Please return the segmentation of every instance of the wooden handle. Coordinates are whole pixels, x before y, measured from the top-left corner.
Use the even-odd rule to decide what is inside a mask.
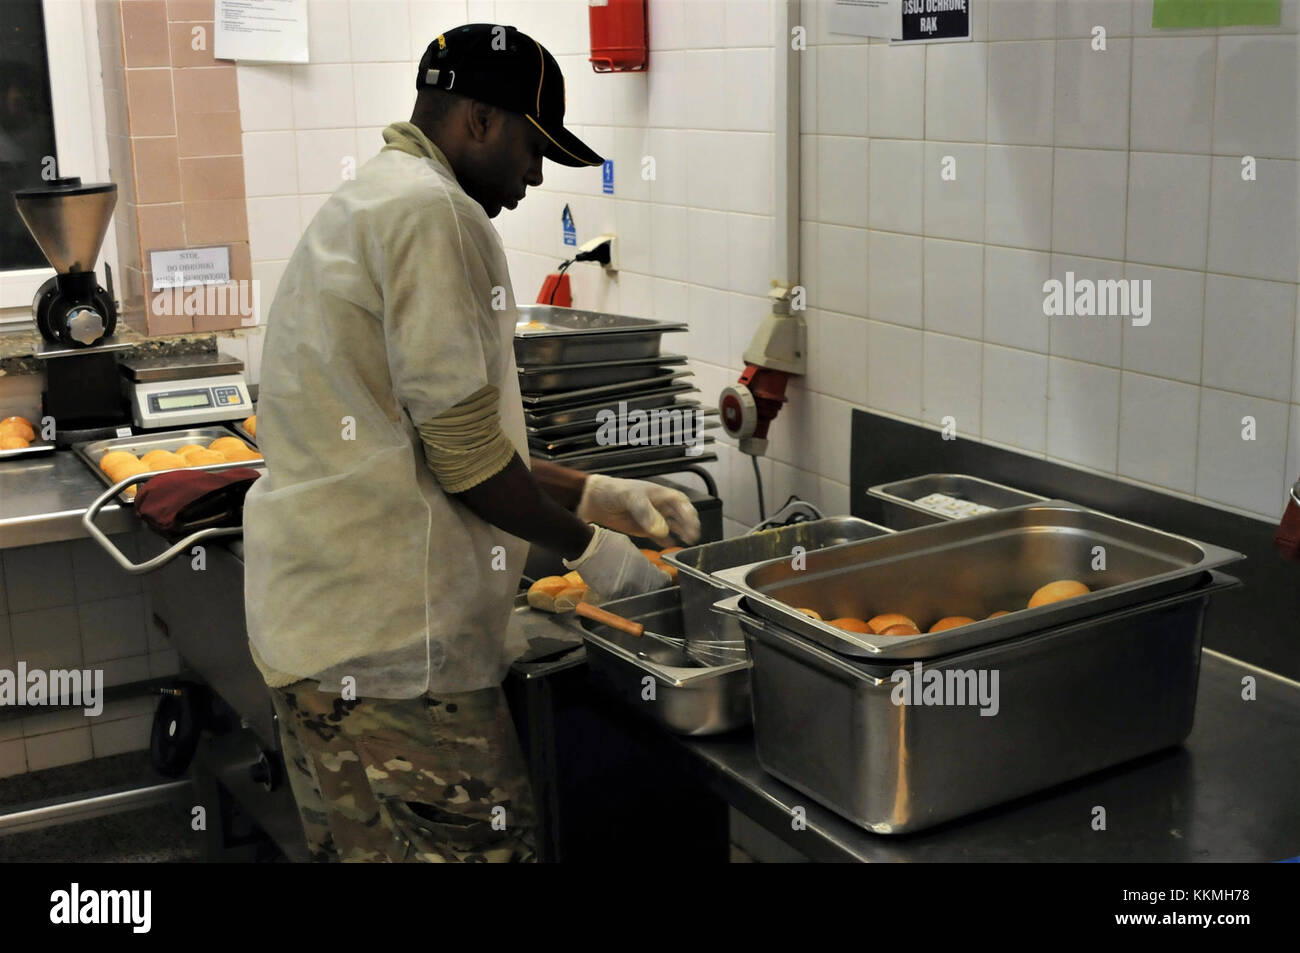
[[[643,633],[645,628],[643,624],[632,621],[586,602],[579,602],[575,608],[576,614],[639,638]]]

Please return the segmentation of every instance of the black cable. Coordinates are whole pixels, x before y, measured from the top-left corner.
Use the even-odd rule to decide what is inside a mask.
[[[761,474],[756,456],[751,456],[751,460],[753,467],[756,483],[758,504],[761,522],[766,520]]]
[[[567,269],[574,263],[574,259],[568,259],[562,263],[559,267],[557,275],[557,281],[552,291],[548,304],[553,306],[555,296],[558,291],[560,284],[559,278],[563,276]]]

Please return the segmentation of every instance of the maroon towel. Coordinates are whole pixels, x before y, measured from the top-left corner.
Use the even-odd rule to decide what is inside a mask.
[[[198,530],[213,527],[237,527],[242,525],[243,500],[250,486],[261,475],[258,471],[245,467],[219,471],[196,471],[178,470],[163,473],[146,481],[138,490],[134,502],[136,514],[153,529],[170,540],[177,540]]]

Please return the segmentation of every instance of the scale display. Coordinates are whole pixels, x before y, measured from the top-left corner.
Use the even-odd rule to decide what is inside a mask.
[[[153,402],[158,410],[164,411],[212,406],[212,401],[208,391],[179,394],[172,394],[157,396]]]

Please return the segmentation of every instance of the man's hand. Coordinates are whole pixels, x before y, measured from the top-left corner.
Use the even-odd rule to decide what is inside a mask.
[[[691,544],[698,540],[700,532],[699,517],[694,507],[683,493],[648,481],[624,479],[598,474],[592,474],[587,477],[576,513],[580,519],[616,530],[629,535],[648,537],[663,547],[671,545],[670,531],[676,534],[684,543]],[[597,591],[608,597],[614,597],[597,586]]]
[[[636,547],[626,535],[595,526],[591,542],[578,559],[563,561],[565,568],[578,571],[585,583],[606,599],[616,599],[668,587],[673,583],[668,575],[654,566]]]

